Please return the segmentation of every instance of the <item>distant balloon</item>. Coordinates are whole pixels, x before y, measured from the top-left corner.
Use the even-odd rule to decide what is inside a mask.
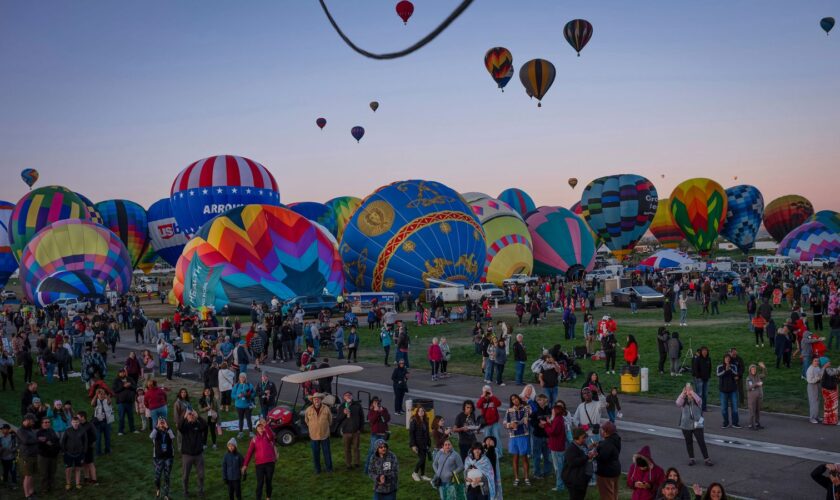
[[[663,178],[665,178],[665,174],[661,174],[661,178],[665,179]]]
[[[827,36],[835,24],[835,19],[832,17],[826,17],[822,19],[821,18],[820,25],[825,32],[826,32]]]
[[[484,59],[486,69],[502,91],[514,74],[513,61],[512,55],[509,50],[503,47],[493,47],[486,52]]]
[[[777,242],[781,242],[788,233],[808,220],[814,213],[813,206],[810,201],[803,197],[798,195],[787,195],[778,198],[767,204],[765,208],[763,221],[766,229]]]
[[[321,129],[322,129],[326,126],[327,122],[328,121],[324,118],[320,117],[321,118],[316,119],[316,125]]]
[[[405,0],[400,0],[396,5],[395,10],[399,17],[403,20],[404,24],[407,24],[407,22],[412,15],[414,11],[414,6],[411,1]]]
[[[673,191],[670,198],[671,208],[674,220],[680,228],[688,241],[701,253],[708,253],[712,248],[725,220],[727,212],[727,196],[725,190],[716,182],[710,179],[700,178],[693,178],[680,183]]]
[[[10,221],[15,205],[9,202],[4,201],[0,201],[0,288],[4,288],[8,280],[18,267],[18,263],[14,256],[10,244],[8,231]]]
[[[152,204],[147,211],[148,227],[150,247],[156,254],[160,258],[170,265],[175,266],[188,240],[187,235],[182,231],[175,218],[169,198],[164,198]]]
[[[534,273],[547,277],[562,274],[569,280],[582,279],[584,274],[594,268],[596,249],[586,223],[579,217],[567,209],[559,207],[541,207],[528,214],[525,220],[532,238],[534,257]]]
[[[104,225],[118,236],[128,251],[132,267],[136,267],[145,252],[149,240],[148,229],[148,220],[146,211],[140,204],[127,200],[108,200],[96,204],[96,208],[104,220]]]
[[[371,101],[369,105],[371,109],[375,112],[376,112],[379,106],[379,102],[377,101]]]
[[[740,185],[726,189],[727,199],[727,216],[719,234],[735,245],[741,250],[746,253],[754,246],[757,234],[761,225],[764,211],[764,201],[761,193],[756,187],[745,185]]]
[[[37,170],[31,168],[27,168],[22,170],[21,175],[22,180],[28,185],[30,189],[36,183],[39,178],[39,174]]]
[[[359,142],[364,135],[365,134],[365,130],[363,127],[359,126],[354,126],[351,130],[351,135]]]
[[[582,214],[589,226],[619,260],[626,258],[647,230],[657,211],[658,195],[654,185],[646,178],[632,173],[602,177],[590,182],[584,190],[581,198]]]
[[[788,256],[794,263],[811,261],[817,258],[822,258],[831,261],[836,261],[840,256],[840,234],[829,227],[818,221],[804,223],[794,229],[781,241],[777,250],[777,255]]]
[[[536,205],[530,196],[523,190],[516,188],[508,188],[500,193],[497,198],[511,206],[515,210],[524,218],[527,213],[536,209]]]
[[[542,59],[534,59],[525,63],[520,69],[520,78],[525,88],[527,94],[532,97],[536,97],[538,101],[542,99],[551,86],[555,78],[556,72],[555,67],[549,61]],[[538,103],[538,107],[541,107],[541,102]]]
[[[588,21],[581,19],[575,19],[567,23],[564,28],[564,36],[568,43],[576,50],[578,57],[580,56],[580,52],[590,40],[593,33],[593,27]]]
[[[24,249],[29,242],[41,229],[54,222],[67,219],[78,219],[85,220],[89,218],[87,209],[81,199],[73,192],[63,186],[46,186],[29,191],[16,205],[9,222],[9,238],[14,255],[19,262]]]
[[[576,178],[569,178],[568,181],[569,186],[574,189],[578,183],[578,179]]]

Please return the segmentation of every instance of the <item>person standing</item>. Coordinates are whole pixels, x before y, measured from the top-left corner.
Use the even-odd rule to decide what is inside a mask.
[[[608,331],[602,338],[602,348],[605,354],[605,373],[610,374],[615,374],[615,370],[617,346],[617,340],[613,331]]]
[[[821,422],[820,414],[820,395],[822,375],[822,370],[819,359],[814,358],[806,372],[807,391],[808,397],[810,423],[817,424]]]
[[[694,379],[695,386],[698,391],[702,401],[702,412],[707,411],[708,391],[708,385],[711,374],[712,367],[707,346],[702,346],[692,360],[692,375]]]
[[[360,436],[364,421],[364,416],[360,402],[353,400],[351,392],[348,391],[343,394],[343,401],[339,410],[337,426],[341,433],[343,442],[345,462],[348,471],[360,466]]]
[[[404,397],[408,390],[407,384],[408,374],[408,370],[406,366],[405,359],[401,358],[397,361],[397,365],[392,372],[391,378],[393,387],[394,397],[394,413],[397,415],[404,415],[403,406]]]
[[[359,345],[359,341],[360,339],[355,326],[350,326],[350,332],[347,339],[347,363],[357,362],[357,352]]]
[[[22,425],[18,428],[17,433],[18,442],[20,447],[18,458],[23,479],[23,485],[24,495],[26,499],[34,498],[35,490],[35,477],[38,473],[38,447],[39,443],[35,421],[35,416],[31,414],[27,414],[23,416]]]
[[[71,424],[61,437],[60,442],[60,446],[63,453],[63,457],[65,466],[65,490],[69,491],[71,488],[71,480],[75,475],[75,487],[77,490],[81,489],[81,474],[84,456],[87,445],[87,435],[84,430],[80,428],[80,422],[78,416],[73,416],[71,420]]]
[[[205,436],[205,443],[207,442],[207,438],[210,437],[212,442],[213,449],[216,449],[217,445],[217,438],[216,425],[219,420],[219,404],[214,392],[211,388],[205,388],[198,404],[200,410],[206,418],[207,428],[207,436]]]
[[[687,452],[689,456],[689,465],[695,465],[693,440],[696,440],[704,459],[706,465],[711,467],[712,463],[709,457],[704,437],[704,420],[701,407],[702,402],[700,397],[694,391],[691,384],[686,384],[684,388],[676,400],[676,404],[681,410],[679,425],[685,441]]]
[[[671,376],[681,376],[680,365],[680,361],[682,353],[683,345],[679,337],[679,332],[673,332],[667,342],[668,351],[668,355],[670,359],[670,372]]]
[[[17,479],[16,461],[19,447],[17,434],[12,431],[11,427],[8,423],[4,423],[0,428],[0,466],[2,466],[2,483],[13,489],[16,487]]]
[[[458,482],[457,476],[463,472],[463,461],[458,453],[455,452],[451,442],[448,440],[443,443],[443,447],[440,451],[434,458],[433,463],[434,477],[432,484],[440,484],[437,488],[440,496],[440,500],[446,500],[459,497],[455,490],[462,487]]]
[[[573,442],[566,447],[563,468],[561,474],[563,483],[568,490],[570,500],[585,500],[587,489],[593,474],[593,467],[592,460],[597,452],[594,450],[590,451],[586,449],[587,432],[579,428],[575,428],[572,432],[572,436]]]
[[[531,409],[529,405],[523,403],[521,399],[518,395],[514,394],[510,396],[510,407],[505,414],[504,426],[508,430],[509,436],[509,451],[513,458],[512,463],[514,479],[513,486],[515,487],[519,485],[519,464],[522,463],[523,471],[523,477],[526,487],[531,485],[529,480],[530,470],[529,458],[530,452],[530,427],[529,420],[531,413]]]
[[[717,366],[716,373],[718,378],[721,410],[723,421],[722,428],[727,429],[730,425],[730,407],[731,409],[731,415],[732,427],[736,428],[740,428],[738,414],[738,402],[737,398],[738,390],[738,381],[737,383],[738,372],[737,368],[732,362],[732,357],[728,353],[724,356],[723,363]]]
[[[517,385],[521,386],[525,385],[523,380],[524,372],[527,360],[527,355],[524,343],[524,338],[522,334],[516,334],[516,340],[513,346],[515,366],[515,381]]]
[[[500,432],[501,426],[499,412],[498,410],[501,406],[501,402],[493,393],[490,385],[484,385],[482,389],[482,395],[476,402],[476,407],[483,420],[484,426],[484,432],[485,436],[493,436],[497,443],[501,443]],[[502,455],[501,445],[497,450],[500,460]]]
[[[267,372],[263,371],[260,378],[260,382],[258,387],[260,406],[260,410],[261,418],[266,419],[270,410],[277,404],[278,391],[276,386],[269,378]]]
[[[633,462],[630,466],[628,471],[626,484],[633,492],[630,500],[652,500],[656,498],[657,493],[665,480],[664,470],[653,461],[649,446],[645,445],[633,457]]]
[[[156,422],[150,434],[150,438],[153,443],[154,482],[156,490],[156,498],[161,498],[165,500],[169,500],[170,484],[170,479],[174,456],[175,434],[169,427],[165,417],[159,417]]]
[[[464,460],[473,444],[476,442],[476,431],[478,428],[475,411],[475,407],[472,401],[467,400],[462,403],[462,411],[456,417],[452,431],[458,435],[459,454]],[[436,448],[439,450],[442,446],[442,441]]]
[[[254,406],[255,389],[253,385],[247,382],[247,377],[245,373],[240,373],[237,384],[232,388],[232,396],[238,417],[239,431],[237,438],[240,439],[244,436],[244,426],[246,423],[251,436],[253,436],[253,431],[252,410]]]
[[[601,440],[597,444],[595,449],[596,453],[594,458],[596,465],[595,469],[596,481],[601,500],[618,500],[619,488],[619,481],[621,474],[620,454],[621,450],[621,437],[617,434],[615,424],[611,422],[605,422],[600,429]]]
[[[396,500],[396,496],[398,488],[399,467],[396,455],[390,451],[387,442],[383,439],[378,439],[373,445],[375,451],[371,458],[368,475],[374,481],[374,500]]]
[[[439,344],[439,338],[434,337],[428,349],[427,356],[431,368],[433,381],[437,381],[441,363],[443,360],[443,354]]]
[[[256,434],[251,440],[241,468],[243,475],[253,457],[255,463],[256,489],[256,499],[262,500],[263,488],[265,488],[265,499],[269,500],[272,495],[272,483],[277,456],[274,444],[274,435],[264,419],[260,419],[256,427]]]
[[[680,320],[679,326],[687,326],[688,302],[687,296],[685,292],[681,292],[679,298]]]
[[[738,406],[745,406],[746,398],[746,389],[745,385],[746,379],[746,366],[743,358],[739,356],[736,348],[732,347],[729,352],[731,357],[731,362],[737,369],[736,376],[738,400]]]
[[[59,437],[51,427],[52,423],[48,417],[41,420],[41,427],[36,433],[38,441],[38,468],[40,475],[40,493],[48,495],[53,491],[53,485],[57,468],[57,457],[61,450]]]
[[[132,433],[136,433],[134,419],[134,408],[136,393],[136,382],[130,377],[125,369],[121,369],[118,374],[112,385],[112,389],[115,395],[115,399],[117,404],[119,424],[118,425],[118,436],[124,435],[126,419],[128,422],[128,430]]]
[[[227,451],[224,456],[222,462],[222,478],[228,489],[229,500],[242,500],[241,483],[242,483],[244,458],[238,450],[238,445],[235,438],[231,438],[227,443]]]
[[[390,415],[387,409],[381,405],[381,401],[378,396],[374,396],[371,401],[367,416],[370,427],[370,441],[368,455],[367,453],[364,473],[368,474],[371,459],[376,451],[376,445],[377,441],[386,439],[388,431],[388,425],[390,421]]]
[[[330,432],[332,420],[332,415],[330,409],[322,405],[323,393],[317,393],[311,396],[312,404],[306,409],[305,416],[305,423],[307,424],[310,438],[314,469],[316,474],[321,474],[321,468],[320,455],[323,454],[325,466],[327,472],[333,472],[333,467],[330,446]]]
[[[531,431],[531,441],[532,461],[535,473],[533,477],[538,478],[546,477],[550,474],[551,468],[550,463],[550,449],[548,445],[548,441],[549,437],[546,430],[546,426],[552,415],[552,410],[548,403],[548,398],[543,393],[536,397],[536,404],[523,402],[530,405],[531,411],[529,418],[529,423]]]
[[[110,398],[103,388],[99,388],[91,402],[91,406],[94,408],[93,419],[93,423],[96,430],[96,452],[98,456],[111,453],[111,426],[115,419],[113,409]],[[102,448],[103,440],[104,442],[104,453]]]
[[[554,359],[551,355],[546,355],[544,360],[538,377],[541,388],[544,390],[549,399],[549,405],[552,407],[557,398],[560,368]]]
[[[748,408],[750,417],[749,429],[758,430],[765,428],[760,423],[760,412],[763,399],[763,385],[766,374],[766,368],[763,362],[759,362],[758,365],[750,365],[746,379]]]
[[[390,356],[390,351],[393,340],[391,333],[388,329],[383,327],[380,331],[380,340],[384,353],[384,366],[390,366],[389,362]]]
[[[425,474],[427,455],[431,447],[431,440],[429,428],[429,423],[425,409],[421,406],[416,409],[414,414],[411,419],[409,430],[409,446],[412,451],[417,457],[417,461],[412,474],[412,479],[417,482],[422,480],[431,481]]]
[[[838,378],[840,378],[840,369],[831,367],[829,359],[824,356],[818,359],[822,370],[821,385],[824,407],[823,424],[828,425],[838,425]]]
[[[558,492],[562,491],[566,488],[561,477],[564,461],[564,454],[568,445],[570,444],[568,438],[570,431],[567,425],[566,418],[568,414],[565,405],[562,401],[557,401],[553,407],[551,417],[546,421],[541,421],[539,425],[547,435],[547,442],[550,453],[555,474],[555,486],[551,491]]]
[[[670,338],[670,334],[665,327],[659,327],[657,334],[657,344],[659,356],[658,367],[659,374],[664,374],[664,369],[665,363],[668,357],[668,342]]]
[[[206,427],[206,423],[198,414],[195,410],[189,410],[186,414],[178,429],[182,437],[181,453],[182,467],[182,484],[185,498],[189,496],[189,480],[192,469],[195,465],[197,478],[198,494],[200,497],[204,495],[204,478],[205,474],[204,459],[204,448]]]

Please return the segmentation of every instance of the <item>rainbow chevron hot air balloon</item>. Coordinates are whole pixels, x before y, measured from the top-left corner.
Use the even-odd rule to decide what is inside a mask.
[[[514,74],[514,69],[512,65],[512,55],[509,50],[503,47],[493,47],[486,52],[484,59],[486,69],[502,91]]]
[[[680,183],[673,191],[670,198],[671,202],[671,210],[675,221],[689,242],[701,253],[707,253],[712,249],[725,220],[728,207],[727,202],[727,194],[720,184],[710,179],[702,178],[693,178]]]
[[[669,198],[659,200],[656,213],[649,228],[651,232],[658,241],[664,248],[677,249],[684,236],[681,230],[674,220],[671,211],[671,206]]]

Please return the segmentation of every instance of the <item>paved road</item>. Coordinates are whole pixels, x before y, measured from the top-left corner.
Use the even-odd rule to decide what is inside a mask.
[[[840,463],[840,428],[810,424],[805,417],[777,414],[766,414],[761,417],[766,430],[754,431],[747,429],[721,429],[721,416],[716,407],[706,414],[706,439],[715,467],[697,465],[688,468],[687,455],[681,433],[675,427],[680,414],[672,402],[624,395],[622,399],[624,419],[616,422],[623,444],[621,460],[625,471],[631,462],[633,453],[644,445],[651,445],[654,460],[664,468],[674,466],[680,469],[685,481],[705,485],[714,481],[723,482],[728,492],[751,498],[822,498],[825,492],[809,478],[810,471],[820,463],[832,462]],[[463,400],[477,398],[483,383],[479,377],[456,375],[444,381],[432,381],[427,371],[417,370],[409,380],[409,397],[434,399],[436,413],[447,416],[450,424],[459,411]],[[391,367],[361,363],[365,371],[340,379],[340,390],[367,391],[380,395],[389,409],[393,408],[390,380]],[[264,368],[278,385],[282,376],[299,371],[290,363],[267,364]],[[578,390],[561,388],[559,396],[573,409],[579,400]],[[118,358],[122,359],[130,349],[137,349],[132,336],[127,331],[122,338],[127,341],[118,345]],[[494,388],[496,395],[504,401],[520,388],[514,385]],[[297,387],[286,385],[281,389],[281,399],[294,400]],[[190,356],[181,372],[198,372]]]

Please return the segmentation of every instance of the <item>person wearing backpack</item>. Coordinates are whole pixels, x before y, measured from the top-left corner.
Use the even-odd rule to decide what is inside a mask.
[[[247,377],[245,373],[239,375],[239,382],[232,388],[232,396],[238,417],[239,428],[238,439],[242,439],[244,428],[243,421],[247,421],[247,425],[251,436],[253,436],[252,410],[254,406],[255,389],[253,385],[247,382]]]

